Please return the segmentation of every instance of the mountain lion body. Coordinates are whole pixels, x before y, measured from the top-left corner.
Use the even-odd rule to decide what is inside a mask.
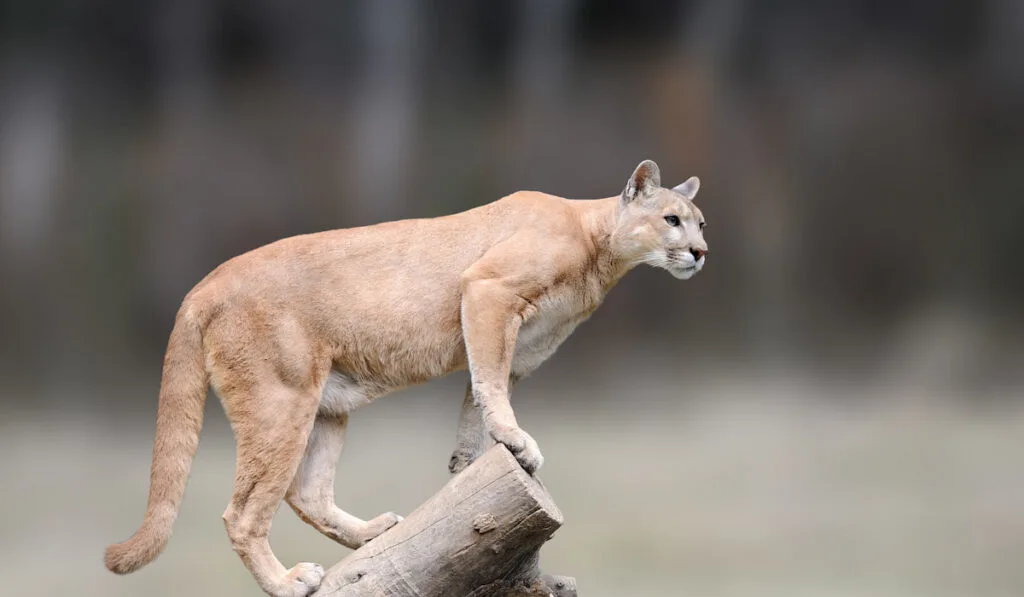
[[[647,160],[637,167],[621,196],[597,200],[568,200],[536,192],[521,192],[465,212],[437,218],[400,221],[286,238],[229,260],[207,276],[184,299],[170,337],[164,363],[147,510],[142,526],[130,540],[107,548],[105,565],[116,573],[130,573],[154,559],[166,545],[180,503],[199,436],[207,388],[211,385],[222,401],[238,443],[234,493],[223,517],[232,545],[263,590],[274,597],[304,597],[318,588],[324,569],[306,562],[287,570],[272,553],[268,539],[273,516],[283,498],[304,521],[347,547],[358,548],[401,520],[390,512],[365,522],[342,511],[334,503],[334,470],[342,448],[349,412],[395,390],[468,368],[470,377],[449,469],[454,473],[463,469],[493,441],[505,444],[531,474],[544,461],[536,442],[519,427],[509,403],[510,385],[536,368],[599,306],[609,289],[630,269],[641,262],[659,266],[685,280],[704,265],[703,215],[691,202],[700,185],[695,177],[672,190],[661,188],[657,165]]]

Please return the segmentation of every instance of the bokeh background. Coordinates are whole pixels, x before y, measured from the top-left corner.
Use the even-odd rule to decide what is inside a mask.
[[[162,558],[133,576],[116,578],[102,567],[102,548],[133,533],[144,511],[161,357],[178,303],[195,282],[226,258],[290,234],[459,211],[525,188],[581,199],[616,195],[639,160],[656,159],[668,187],[699,174],[711,253],[705,271],[685,284],[651,268],[632,272],[548,364],[518,387],[513,404],[549,459],[542,476],[567,517],[543,555],[546,570],[577,576],[584,597],[629,595],[1019,597],[1024,591],[1024,7],[1018,0],[716,0],[270,1],[2,0],[0,4],[0,578],[8,595],[259,595],[259,590],[230,548],[219,517],[229,498],[234,455],[230,430],[214,398],[174,537]],[[458,375],[384,399],[354,415],[337,485],[340,505],[366,519],[384,510],[410,511],[444,483],[465,376]],[[282,508],[271,539],[282,561],[334,563],[347,553]]]

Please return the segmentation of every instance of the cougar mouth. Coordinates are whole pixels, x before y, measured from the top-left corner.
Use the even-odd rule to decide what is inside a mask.
[[[694,260],[692,255],[688,252],[672,250],[667,252],[668,261],[670,265],[667,269],[677,278],[682,279],[687,279],[691,277],[701,270],[705,259],[703,256],[698,260]]]

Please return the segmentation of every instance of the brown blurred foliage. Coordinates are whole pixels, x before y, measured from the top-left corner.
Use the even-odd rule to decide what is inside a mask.
[[[289,234],[460,211],[525,187],[578,198],[617,194],[634,165],[646,157],[658,160],[668,184],[699,174],[712,254],[702,275],[686,285],[647,270],[624,281],[566,358],[606,355],[741,367],[784,362],[838,372],[919,373],[938,383],[961,383],[979,391],[1017,379],[1024,293],[1024,168],[1024,8],[1013,0],[877,2],[582,0],[282,2],[229,0],[52,2],[0,1],[0,373],[12,383],[93,383],[140,368],[147,377],[155,370],[177,302],[207,271],[231,256]]]

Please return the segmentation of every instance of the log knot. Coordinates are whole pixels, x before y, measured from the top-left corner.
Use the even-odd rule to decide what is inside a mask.
[[[489,513],[484,513],[475,517],[472,524],[474,529],[480,534],[485,534],[497,528],[497,522],[493,515]]]
[[[345,576],[345,580],[349,583],[355,583],[362,579],[366,574],[366,570],[357,570],[349,572]]]

